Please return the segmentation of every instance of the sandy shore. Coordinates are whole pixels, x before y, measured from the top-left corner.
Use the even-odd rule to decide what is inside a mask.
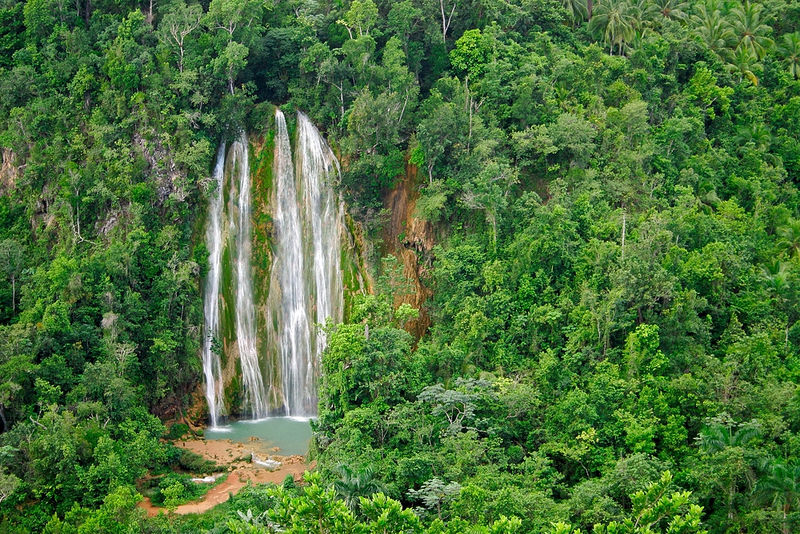
[[[281,484],[288,474],[293,476],[296,481],[300,480],[304,472],[313,468],[315,463],[307,464],[303,456],[281,456],[274,453],[278,450],[274,448],[268,449],[260,440],[255,439],[248,443],[241,443],[224,440],[189,439],[175,441],[174,445],[194,452],[221,465],[228,466],[228,478],[213,488],[201,500],[181,505],[174,512],[179,514],[202,513],[227,500],[249,482],[255,484],[272,483]],[[281,462],[281,467],[273,472],[250,462],[251,452],[263,459],[268,456]],[[153,506],[148,497],[138,505],[146,510],[149,516],[154,516],[161,512],[166,512],[167,509]]]

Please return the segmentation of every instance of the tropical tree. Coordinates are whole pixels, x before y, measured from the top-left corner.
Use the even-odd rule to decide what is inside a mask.
[[[759,59],[762,59],[773,42],[768,36],[771,31],[771,27],[765,23],[767,18],[763,13],[763,5],[750,3],[749,0],[731,10],[731,29],[736,39],[736,52],[743,48],[748,50]]]
[[[777,308],[785,314],[787,319],[785,330],[785,344],[788,349],[789,341],[789,329],[797,312],[796,300],[797,298],[796,285],[793,280],[790,263],[781,261],[777,259],[762,267],[762,276],[764,283],[765,289],[774,297]],[[794,238],[799,237],[795,233]],[[784,242],[788,244],[791,242]]]
[[[461,200],[466,207],[484,211],[487,221],[491,228],[492,247],[495,248],[497,243],[498,221],[499,214],[507,204],[507,200],[512,186],[518,182],[517,171],[506,162],[491,160],[486,162],[481,172],[472,180],[466,184]]]
[[[778,48],[778,52],[783,58],[783,62],[786,66],[789,73],[796,79],[800,78],[800,32],[795,32],[790,34],[786,34],[782,36],[782,40]]]
[[[178,2],[172,6],[170,10],[164,15],[163,19],[159,25],[159,31],[158,36],[161,41],[171,48],[177,47],[179,55],[178,64],[179,72],[183,72],[187,37],[200,26],[203,15],[203,11],[201,6],[197,4],[188,6],[183,2]]]
[[[370,31],[378,21],[378,8],[372,0],[354,0],[351,5],[344,18],[337,21],[337,23],[342,24],[346,28],[351,39],[355,38],[354,31],[357,31],[357,37],[369,35]]]
[[[695,504],[691,504],[691,491],[674,491],[673,477],[670,471],[665,471],[658,482],[647,484],[646,489],[638,491],[630,496],[632,511],[621,519],[606,524],[598,523],[593,526],[593,534],[636,534],[679,533],[688,534],[692,533],[703,534],[707,532],[702,526],[701,519],[703,508]],[[551,534],[581,534],[581,530],[564,523],[555,523],[550,531]]]
[[[18,280],[24,265],[24,255],[22,246],[15,239],[5,239],[0,242],[0,273],[3,273],[10,283],[12,291],[12,312],[16,314],[16,292]]]
[[[623,46],[635,36],[635,19],[631,4],[626,1],[620,1],[604,0],[595,7],[593,16],[589,25],[589,31],[600,37],[609,48],[609,53],[613,55],[615,47],[621,55]]]
[[[640,38],[652,31],[653,23],[659,15],[656,7],[652,0],[631,0],[629,10],[635,38]]]
[[[588,9],[587,2],[583,0],[562,0],[561,2],[568,15],[568,18],[576,25],[582,22],[588,18]]]
[[[739,426],[735,425],[725,417],[724,421],[718,420],[704,429],[697,438],[706,468],[708,469],[708,481],[716,487],[714,491],[722,491],[727,501],[727,516],[729,521],[734,518],[734,502],[742,482],[752,483],[754,479],[754,473],[753,468],[756,461],[752,447],[753,443],[760,435],[760,430],[756,425],[748,424]]]
[[[800,466],[774,462],[769,465],[767,474],[759,479],[754,490],[757,499],[769,503],[782,513],[782,533],[787,534],[791,531],[787,518],[790,512],[800,506]]]
[[[7,445],[0,447],[0,503],[12,495],[20,485],[21,481],[16,475],[6,472],[5,465],[10,465],[17,450],[12,447]]]
[[[757,123],[742,126],[737,129],[736,141],[743,146],[751,145],[761,152],[767,152],[773,141],[773,137],[771,132],[767,125],[761,122],[755,122]]]
[[[779,244],[789,252],[790,256],[800,260],[800,220],[795,220],[784,226],[779,228],[777,232],[780,238]]]
[[[333,487],[337,496],[343,500],[348,508],[355,514],[360,509],[360,498],[367,498],[374,494],[385,491],[383,486],[380,481],[376,478],[374,469],[370,466],[364,468],[356,471],[345,465],[340,465],[336,470],[340,477],[339,480],[334,481]]]
[[[728,23],[723,15],[721,3],[717,0],[708,0],[697,7],[697,14],[691,16],[691,21],[695,35],[713,51],[719,55],[725,49],[733,42],[735,36]]]
[[[726,67],[728,71],[735,75],[739,75],[739,80],[746,78],[751,81],[754,85],[758,85],[758,78],[755,72],[760,70],[762,66],[757,55],[750,48],[739,46],[733,51],[726,51],[725,55],[727,62]]]
[[[716,453],[732,447],[742,447],[747,445],[760,435],[760,431],[757,426],[751,425],[742,426],[738,429],[734,429],[733,425],[716,423],[711,425],[703,430],[698,438],[699,443],[702,450],[709,453]]]
[[[684,21],[688,19],[688,11],[690,7],[690,3],[682,0],[654,0],[653,3],[654,7],[657,11],[664,19]]]

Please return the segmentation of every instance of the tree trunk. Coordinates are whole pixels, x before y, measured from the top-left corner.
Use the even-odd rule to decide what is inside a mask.
[[[789,534],[790,530],[787,521],[787,516],[789,509],[790,506],[788,502],[786,502],[783,507],[783,515],[782,534]]]
[[[440,0],[440,7],[442,19],[443,41],[446,45],[446,37],[454,12],[456,8],[456,1],[454,0],[453,6],[448,17],[445,15],[444,0]]]
[[[469,128],[467,146],[467,151],[469,154],[471,143],[472,132],[473,118],[473,112],[471,98],[468,85],[469,75],[467,74],[465,78],[465,104],[467,108],[469,115]]]
[[[593,0],[587,0],[587,21],[590,21],[592,17],[593,5]]]
[[[497,246],[496,248],[497,238],[497,219],[495,213],[491,210],[487,210],[487,217],[489,220],[492,230],[492,244],[493,250],[496,254]]]
[[[732,483],[728,491],[728,512],[727,516],[729,520],[733,520],[734,517],[733,502],[735,494],[735,483]]]
[[[15,303],[15,285],[16,277],[13,273],[11,277],[12,289],[12,314],[14,314],[14,316],[16,312]],[[787,329],[787,341],[788,339],[788,327]]]

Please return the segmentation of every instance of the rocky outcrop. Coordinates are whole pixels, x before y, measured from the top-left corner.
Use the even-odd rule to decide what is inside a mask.
[[[0,167],[0,194],[6,194],[11,190],[15,188],[21,170],[21,166],[17,165],[16,156],[12,150],[7,148],[0,148],[0,152],[2,153],[2,163]]]
[[[434,229],[430,222],[414,217],[415,207],[419,194],[417,190],[417,167],[408,162],[405,175],[400,183],[385,196],[384,204],[391,214],[389,221],[384,230],[383,239],[386,253],[396,256],[403,266],[404,275],[413,283],[414,293],[396,296],[395,306],[406,302],[420,311],[419,317],[406,325],[406,329],[418,339],[422,337],[431,325],[431,320],[425,304],[433,293],[427,285],[433,261]]]

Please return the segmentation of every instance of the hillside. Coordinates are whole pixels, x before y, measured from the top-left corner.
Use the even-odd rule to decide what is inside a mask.
[[[800,0],[400,0],[211,0],[111,1],[1,0],[0,16],[0,532],[461,532],[800,532]],[[210,268],[205,233],[216,150],[247,133],[263,145],[277,105],[289,117],[302,110],[325,137],[339,160],[346,226],[359,259],[350,267],[361,291],[345,297],[344,323],[327,325],[311,454],[318,464],[303,484],[251,488],[203,516],[146,518],[136,506],[143,476],[165,476],[164,499],[177,506],[192,492],[173,471],[196,472],[210,467],[171,444],[170,424],[196,414],[203,387],[203,287]],[[271,219],[260,211],[255,233],[269,243]]]

